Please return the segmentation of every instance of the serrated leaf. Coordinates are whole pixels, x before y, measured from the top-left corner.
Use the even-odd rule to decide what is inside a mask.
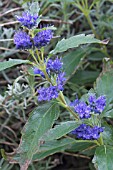
[[[86,36],[85,34],[81,34],[79,35],[73,36],[67,39],[63,39],[57,43],[57,44],[54,50],[50,52],[54,54],[66,51],[71,48],[74,48],[79,46],[80,45],[86,44],[97,43],[103,43],[103,44],[105,43],[93,37],[95,36],[92,35],[88,35]]]
[[[58,139],[67,134],[79,126],[79,123],[75,121],[66,121],[68,122],[63,122],[59,125],[57,125],[53,128],[51,129],[47,132],[46,133],[42,138],[44,141],[52,141],[50,140]]]
[[[40,153],[36,153],[33,157],[33,160],[39,159],[37,160],[43,159],[48,156],[58,152],[65,151],[63,150],[68,149],[70,148],[72,144],[76,142],[76,140],[72,139],[70,139],[66,138],[68,139],[63,139],[51,141],[46,142],[40,147],[39,152]]]
[[[28,120],[28,121],[24,127],[23,131],[22,132],[22,138],[18,149],[17,150],[15,157],[12,159],[18,162],[22,168],[26,170],[32,159],[33,155],[37,152],[38,152],[41,142],[41,138],[52,126],[56,118],[57,120],[59,113],[59,108],[57,104],[53,103],[49,103],[41,106],[38,106],[31,114]]]
[[[25,60],[15,59],[9,59],[9,61],[4,61],[0,63],[0,71],[2,71],[9,68],[14,66],[17,65],[31,62],[29,60]]]
[[[105,95],[107,100],[107,106],[113,99],[113,90],[110,88],[113,87],[113,70],[109,70],[111,71],[103,72],[99,78],[97,79],[95,87],[94,87],[96,92],[98,96],[103,95]]]
[[[113,147],[109,146],[101,145],[103,146],[99,146],[96,150],[95,157],[94,156],[95,165],[96,165],[98,170],[113,170]]]

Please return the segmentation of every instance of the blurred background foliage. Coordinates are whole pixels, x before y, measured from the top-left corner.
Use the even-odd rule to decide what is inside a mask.
[[[41,19],[42,19],[41,24],[44,25],[54,25],[57,29],[54,34],[54,38],[50,44],[46,49],[45,55],[47,55],[49,51],[53,50],[57,42],[63,38],[68,38],[74,35],[85,34],[94,34],[95,37],[106,42],[110,42],[106,45],[93,44],[91,45],[83,45],[76,49],[71,49],[66,52],[62,54],[64,65],[64,69],[66,69],[68,80],[66,84],[64,94],[72,100],[75,99],[76,94],[79,97],[87,92],[93,85],[97,77],[98,77],[102,70],[106,69],[106,65],[107,61],[112,60],[113,50],[112,51],[113,41],[113,0],[39,0],[35,0],[39,2]],[[14,152],[18,145],[20,140],[21,135],[20,133],[30,113],[37,104],[37,98],[35,95],[34,86],[37,87],[41,84],[40,76],[35,78],[32,75],[28,74],[27,68],[24,64],[15,68],[0,72],[0,136],[0,148],[4,148],[6,152]],[[15,15],[21,15],[26,5],[24,4],[30,2],[30,0],[1,0],[0,3],[0,62],[7,60],[10,58],[21,59],[26,59],[30,57],[27,51],[20,51],[16,49],[13,43],[13,36],[15,32],[19,28],[19,24],[16,19]],[[88,156],[83,158],[80,156],[80,152],[76,151],[77,155],[72,154],[68,155],[65,153],[56,154],[41,161],[33,162],[29,168],[29,170],[45,170],[52,169],[56,170],[59,169],[72,170],[77,168],[77,170],[87,170],[89,169],[94,170],[93,164],[89,164],[90,160]],[[10,164],[5,160],[1,156],[0,165],[0,170],[19,170],[19,165]],[[62,113],[59,118],[58,121],[64,120],[68,119],[69,115],[62,108]],[[112,62],[110,62],[110,67],[112,67]],[[87,153],[87,155],[91,155],[91,153]]]

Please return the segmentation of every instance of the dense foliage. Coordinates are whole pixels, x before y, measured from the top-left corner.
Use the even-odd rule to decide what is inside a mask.
[[[113,96],[112,87],[113,83],[112,50],[111,46],[113,41],[112,32],[112,15],[113,1],[96,0],[92,1],[84,0],[62,0],[34,1],[32,2],[28,0],[20,2],[23,12],[19,11],[14,15],[16,20],[13,28],[5,28],[5,23],[1,25],[0,31],[1,33],[1,59],[0,68],[2,79],[6,81],[6,84],[1,85],[0,105],[1,115],[1,133],[2,137],[1,144],[1,157],[0,165],[3,170],[10,169],[20,170],[35,169],[52,169],[58,166],[59,162],[53,164],[54,154],[69,155],[82,158],[79,161],[83,158],[87,160],[87,165],[86,169],[104,170],[113,170],[113,165],[112,161],[113,155],[113,129],[112,125],[113,111]],[[7,11],[0,15],[2,16],[7,15]],[[85,170],[84,163],[81,167]],[[17,1],[12,2],[17,5]],[[79,169],[79,164],[75,168]],[[19,25],[15,26],[17,22]],[[65,165],[63,168],[66,169]]]

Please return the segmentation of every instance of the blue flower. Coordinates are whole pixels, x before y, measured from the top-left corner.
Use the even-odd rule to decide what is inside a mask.
[[[55,60],[49,59],[47,63],[47,68],[51,71],[57,73],[59,73],[61,70],[63,63],[60,61],[62,60],[57,57]]]
[[[32,47],[32,43],[30,39],[30,37],[27,33],[22,31],[19,31],[15,33],[14,38],[14,44],[15,44],[17,49],[30,49]]]
[[[17,16],[17,20],[20,22],[21,22],[22,25],[30,29],[37,24],[38,15],[37,14],[33,15],[28,12],[23,12],[22,17],[21,16]]]
[[[89,95],[89,103],[91,104],[95,103],[96,99],[96,96],[95,95],[91,95],[90,97]]]
[[[52,84],[49,88],[49,91],[48,96],[49,100],[57,98],[59,94],[59,91],[57,90],[57,86],[52,86]]]
[[[38,101],[44,101],[48,100],[48,88],[44,88],[44,87],[38,90],[38,92],[39,96],[38,94]]]
[[[50,87],[46,88],[44,88],[44,87],[38,90],[38,95],[39,93],[38,97],[38,100],[41,101],[48,101],[53,99],[58,98],[59,92],[61,90],[63,90],[64,80],[65,80],[64,75],[64,73],[60,73],[57,78],[58,78],[57,85],[55,86],[54,87],[51,83]],[[38,72],[40,72],[39,69]],[[37,70],[36,71],[37,73]]]
[[[56,86],[52,86],[52,84],[50,87],[46,88],[44,87],[38,90],[38,94],[40,94],[38,96],[38,100],[41,101],[49,101],[58,97],[59,93]]]
[[[52,30],[44,30],[42,31],[37,33],[33,39],[34,41],[34,45],[38,48],[40,48],[47,45],[47,43],[48,45],[53,36]]]
[[[91,112],[90,106],[89,106],[84,102],[80,102],[76,105],[75,106],[74,108],[76,113],[78,113],[79,117],[82,119],[86,118],[87,119],[91,117],[90,111]]]
[[[96,96],[95,95],[91,95],[90,97],[89,95],[89,104],[92,112],[98,113],[98,114],[102,113],[102,112],[104,109],[106,105],[106,100],[105,96],[101,96],[96,99]]]
[[[75,107],[79,102],[78,98],[77,100],[76,98],[74,101],[70,103],[71,108],[72,107]]]
[[[101,96],[97,98],[96,103],[95,102],[96,108],[98,113],[102,113],[102,112],[104,109],[106,105],[106,100],[105,96]]]
[[[88,99],[89,102],[87,103],[80,101],[77,99],[73,102],[70,103],[70,106],[73,107],[74,107],[75,112],[78,113],[78,114],[81,119],[87,119],[91,117],[91,112],[96,113],[94,114],[98,114],[102,113],[102,112],[104,109],[106,105],[106,100],[105,96],[101,96],[97,98],[96,97],[95,95],[90,95]]]
[[[71,132],[71,134],[77,135],[75,136],[79,139],[88,140],[96,140],[100,137],[100,133],[103,132],[103,128],[101,127],[96,126],[92,127],[88,125],[84,124],[81,124],[80,126]]]
[[[45,76],[43,72],[39,69],[36,67],[34,67],[33,70],[34,74],[38,74],[44,78],[45,78]]]
[[[55,78],[50,84],[51,85],[47,88],[43,87],[38,90],[38,100],[41,101],[48,101],[53,99],[58,98],[59,92],[64,89],[63,88],[66,78],[65,79],[65,74],[64,72],[60,72],[63,62],[62,64],[61,59],[58,59],[58,56],[55,60],[49,59],[46,63],[46,71],[49,77],[50,76],[51,78],[51,70],[54,74],[54,72],[56,73]],[[45,78],[44,74],[40,69],[36,68],[34,68],[34,74],[39,74],[43,77]]]
[[[57,86],[58,90],[61,90],[61,92],[64,88],[63,87],[65,83],[66,79],[65,76],[65,72],[61,72],[63,73],[59,73],[57,77]]]

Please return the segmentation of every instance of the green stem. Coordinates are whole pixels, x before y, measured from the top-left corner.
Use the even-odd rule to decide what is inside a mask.
[[[68,106],[65,108],[73,115],[75,119],[79,120],[79,118],[76,114],[76,113],[72,111],[74,110],[70,110],[72,109]]]
[[[87,14],[84,13],[85,16],[91,29],[92,29],[92,31],[96,38],[99,39],[99,37],[95,30],[95,29],[90,16],[91,15]]]
[[[75,119],[79,120],[79,118],[73,110],[71,110],[71,109],[67,104],[64,97],[63,93],[60,91],[59,97],[56,99],[61,103],[58,103],[62,105],[60,106],[62,106],[66,109],[73,115]]]
[[[29,50],[30,53],[33,58],[37,64],[38,66],[39,64],[35,56],[33,51],[31,50]]]
[[[89,25],[92,30],[93,33],[97,39],[100,39],[99,35],[97,34],[92,21],[90,16],[88,12],[87,14],[84,13],[85,16],[87,20]],[[108,57],[110,57],[107,51],[107,49],[105,45],[101,44],[100,45],[102,48],[103,53]]]
[[[48,75],[45,69],[42,70],[45,76],[49,83],[50,82],[51,84],[51,80]]]
[[[60,95],[59,95],[65,105],[67,105],[67,103],[66,102],[63,94],[61,90],[60,93]]]
[[[79,118],[76,114],[76,113],[71,110],[71,109],[67,104],[64,97],[63,93],[60,91],[59,96],[57,99],[59,101],[59,105],[60,104],[65,108],[73,115],[75,119],[79,120]],[[39,62],[41,62],[40,64],[43,64],[43,69],[42,70],[48,82],[50,82],[52,84],[51,80],[48,75],[46,71],[46,67],[45,67],[44,63],[42,62],[44,62],[43,57],[43,48],[41,52],[42,58],[43,61],[42,61],[41,60],[41,58]],[[38,51],[36,51],[37,54],[40,59],[40,57]]]
[[[39,53],[38,49],[36,49],[36,53],[38,57],[39,63],[42,64],[42,63]]]
[[[96,140],[94,143],[98,145],[99,147],[100,145],[100,143]]]
[[[42,62],[44,63],[44,48],[42,46],[41,51]]]
[[[102,145],[104,144],[102,136],[102,134],[100,134],[100,138],[98,140],[99,144]]]

